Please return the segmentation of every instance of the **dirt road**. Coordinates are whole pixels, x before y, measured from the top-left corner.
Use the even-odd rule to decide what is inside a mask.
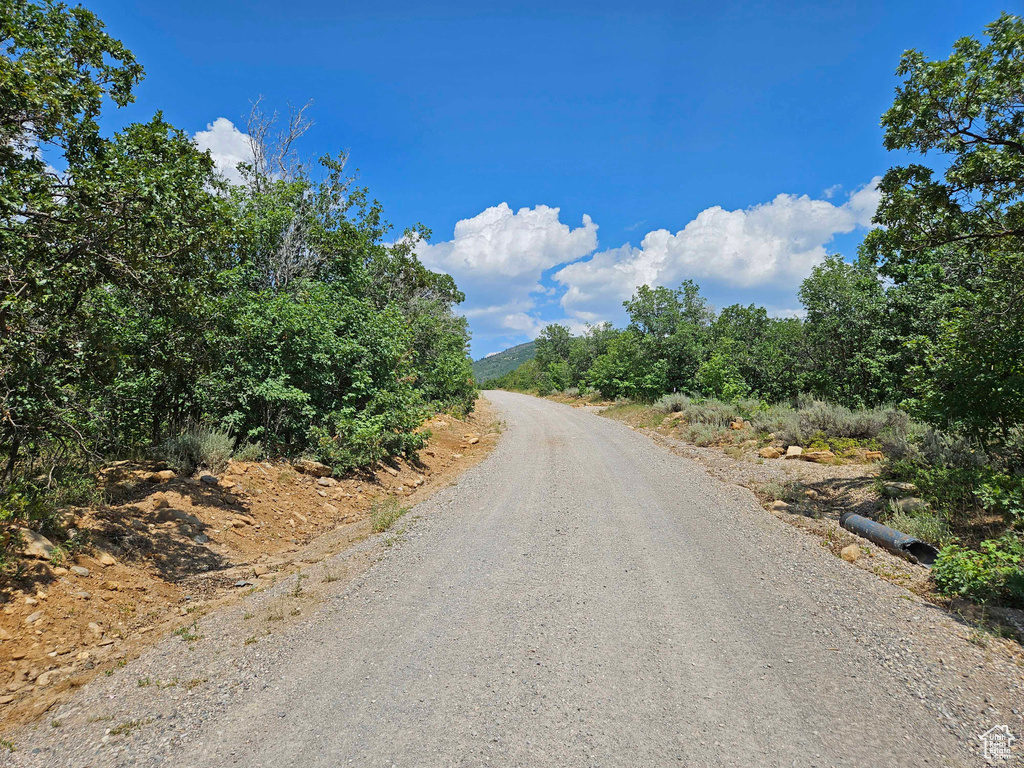
[[[837,558],[764,512],[748,491],[713,480],[694,463],[670,454],[641,435],[592,413],[521,395],[489,392],[508,426],[492,456],[415,511],[423,518],[359,580],[319,605],[315,617],[273,648],[256,646],[269,662],[251,668],[236,660],[232,669],[243,669],[203,711],[175,724],[188,699],[183,691],[158,722],[141,718],[137,734],[100,741],[102,725],[89,724],[89,708],[81,702],[60,728],[48,730],[9,758],[20,765],[331,766],[853,766],[982,765],[970,722],[943,697],[947,684],[933,655],[943,641],[964,645],[946,615]],[[136,675],[126,674],[88,701],[115,701],[126,717]],[[248,654],[205,640],[186,652],[184,643],[154,648],[154,655]],[[986,717],[1019,730],[1019,717],[996,703]]]

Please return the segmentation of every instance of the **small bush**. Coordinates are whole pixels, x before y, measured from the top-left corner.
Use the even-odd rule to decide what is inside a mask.
[[[780,404],[753,409],[749,418],[756,430],[773,434],[786,445],[807,445],[816,440],[822,446],[829,445],[839,449],[857,446],[874,448],[879,447],[889,455],[894,444],[898,443],[904,447],[900,454],[912,453],[907,437],[920,427],[903,412],[893,408],[880,408],[853,410],[845,407],[798,397],[795,406]]]
[[[756,431],[774,434],[776,438],[786,445],[801,444],[802,436],[798,411],[790,406],[779,404],[775,404],[758,413],[751,416],[751,422]]]
[[[409,511],[408,507],[403,507],[396,497],[389,496],[375,498],[371,504],[370,513],[371,526],[374,533],[379,533],[389,529],[392,525]]]
[[[799,411],[801,428],[805,435],[812,435],[817,432],[822,432],[827,438],[853,438],[861,440],[877,438],[885,431],[894,431],[905,432],[910,419],[904,412],[889,408],[874,408],[855,411],[845,407],[816,401],[810,408]]]
[[[245,462],[259,461],[264,457],[265,453],[261,442],[247,442],[235,450],[233,457],[235,460]]]
[[[886,520],[886,524],[901,532],[937,546],[941,546],[950,540],[951,534],[948,522],[945,518],[938,514],[928,512],[916,514],[908,514],[900,511],[892,504],[891,511]]]
[[[763,495],[773,500],[781,500],[791,504],[796,504],[804,501],[803,488],[799,483],[792,481],[784,483],[772,480],[761,486],[760,490]]]
[[[703,400],[690,402],[679,409],[683,414],[683,420],[689,424],[703,424],[725,429],[737,417],[737,410],[734,405],[710,398]]]
[[[661,396],[654,404],[654,408],[664,413],[671,413],[678,412],[689,406],[691,402],[691,398],[682,393],[672,393]]]
[[[563,390],[563,395],[574,398],[580,396],[580,389],[577,387],[568,387]]]
[[[975,602],[997,604],[1012,607],[1024,608],[1024,544],[1013,534],[1005,534],[1002,538],[983,541],[977,551],[952,544],[942,548],[932,570],[936,585],[942,594],[967,598]]]
[[[215,473],[223,470],[232,454],[233,442],[231,438],[226,432],[204,428],[193,428],[165,442],[159,451],[159,455],[181,473],[192,474],[198,467],[203,467]]]
[[[705,424],[690,424],[685,434],[687,441],[695,445],[705,447],[715,444],[721,435],[721,431],[711,425]]]
[[[987,456],[977,443],[969,437],[946,434],[929,428],[922,435],[920,441],[920,454],[924,462],[934,467],[945,468],[977,469],[987,464]]]

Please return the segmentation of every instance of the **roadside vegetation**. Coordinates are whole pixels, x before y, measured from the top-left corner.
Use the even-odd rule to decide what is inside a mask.
[[[121,42],[108,36],[100,19],[82,7],[12,0],[0,15],[0,437],[0,522],[14,522],[62,540],[59,508],[98,502],[93,470],[116,459],[161,459],[179,472],[218,471],[230,458],[309,457],[329,464],[337,475],[395,456],[414,457],[429,435],[419,427],[434,412],[467,413],[475,399],[466,321],[452,310],[464,298],[449,275],[430,272],[417,260],[411,243],[430,234],[420,226],[395,239],[378,203],[347,174],[345,154],[305,161],[294,148],[310,124],[305,108],[268,116],[256,103],[247,127],[255,161],[240,167],[241,183],[230,183],[216,172],[212,158],[160,114],[109,135],[100,129],[101,112],[130,104],[144,68]],[[18,526],[4,526],[0,560],[6,560],[19,542]]]
[[[841,455],[852,450],[882,450],[888,478],[911,483],[928,504],[915,511],[896,510],[891,522],[924,534],[943,547],[934,571],[937,588],[949,595],[1024,608],[1024,161],[1024,111],[1019,94],[1024,77],[1024,19],[1004,14],[986,29],[987,40],[962,37],[947,60],[928,61],[918,51],[906,51],[896,72],[903,81],[882,121],[886,149],[916,153],[920,162],[893,168],[882,178],[875,224],[852,263],[837,255],[828,256],[799,287],[803,318],[773,318],[764,307],[735,305],[715,311],[690,280],[675,288],[641,286],[624,305],[630,321],[624,329],[601,324],[574,338],[566,327],[549,325],[536,341],[536,358],[487,384],[491,387],[653,404],[665,413],[680,413],[690,441],[703,445],[769,438]],[[728,429],[738,417],[747,423],[742,431]]]

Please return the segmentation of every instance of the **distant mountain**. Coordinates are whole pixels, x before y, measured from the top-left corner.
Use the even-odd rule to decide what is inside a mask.
[[[517,368],[523,363],[533,359],[535,355],[535,342],[531,341],[485,357],[472,363],[475,380],[481,384],[487,381],[498,377]]]

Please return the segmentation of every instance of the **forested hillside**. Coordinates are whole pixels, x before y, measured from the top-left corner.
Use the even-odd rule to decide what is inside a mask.
[[[896,72],[903,82],[882,121],[885,148],[917,154],[918,163],[891,168],[883,177],[875,224],[854,260],[829,255],[798,288],[804,318],[773,319],[763,307],[735,305],[713,310],[692,281],[675,288],[642,286],[625,305],[630,321],[624,329],[600,324],[576,339],[561,325],[548,326],[537,341],[536,357],[488,386],[539,391],[597,392],[604,397],[652,402],[673,392],[687,395],[663,401],[677,410],[698,401],[730,405],[722,410],[749,415],[779,403],[797,406],[814,398],[834,405],[817,409],[813,425],[824,438],[876,439],[887,430],[890,475],[915,481],[943,518],[936,523],[974,521],[973,536],[948,538],[935,574],[947,592],[1024,605],[1024,153],[1024,20],[1005,14],[985,30],[989,40],[962,37],[947,60],[929,61],[916,50],[905,53]],[[843,408],[862,409],[885,405],[891,408],[874,419],[860,419]],[[803,419],[796,407],[785,418]],[[857,424],[877,423],[865,432]]]
[[[100,112],[128,105],[144,70],[124,44],[108,35],[98,17],[84,9],[14,0],[0,14],[0,336],[0,518],[47,521],[55,505],[88,499],[93,487],[88,470],[101,460],[158,456],[191,469],[211,456],[309,456],[324,460],[339,473],[395,455],[412,455],[426,440],[419,425],[436,410],[469,411],[475,397],[465,320],[452,312],[463,297],[450,276],[430,272],[419,263],[406,239],[394,240],[380,205],[348,177],[344,153],[308,162],[293,150],[308,123],[304,112],[294,111],[280,121],[255,110],[249,125],[254,161],[241,167],[242,184],[229,184],[184,132],[158,114],[109,136],[99,128]]]
[[[533,359],[535,355],[535,343],[531,341],[482,358],[473,363],[473,370],[476,381],[481,384],[514,370],[527,361]]]

